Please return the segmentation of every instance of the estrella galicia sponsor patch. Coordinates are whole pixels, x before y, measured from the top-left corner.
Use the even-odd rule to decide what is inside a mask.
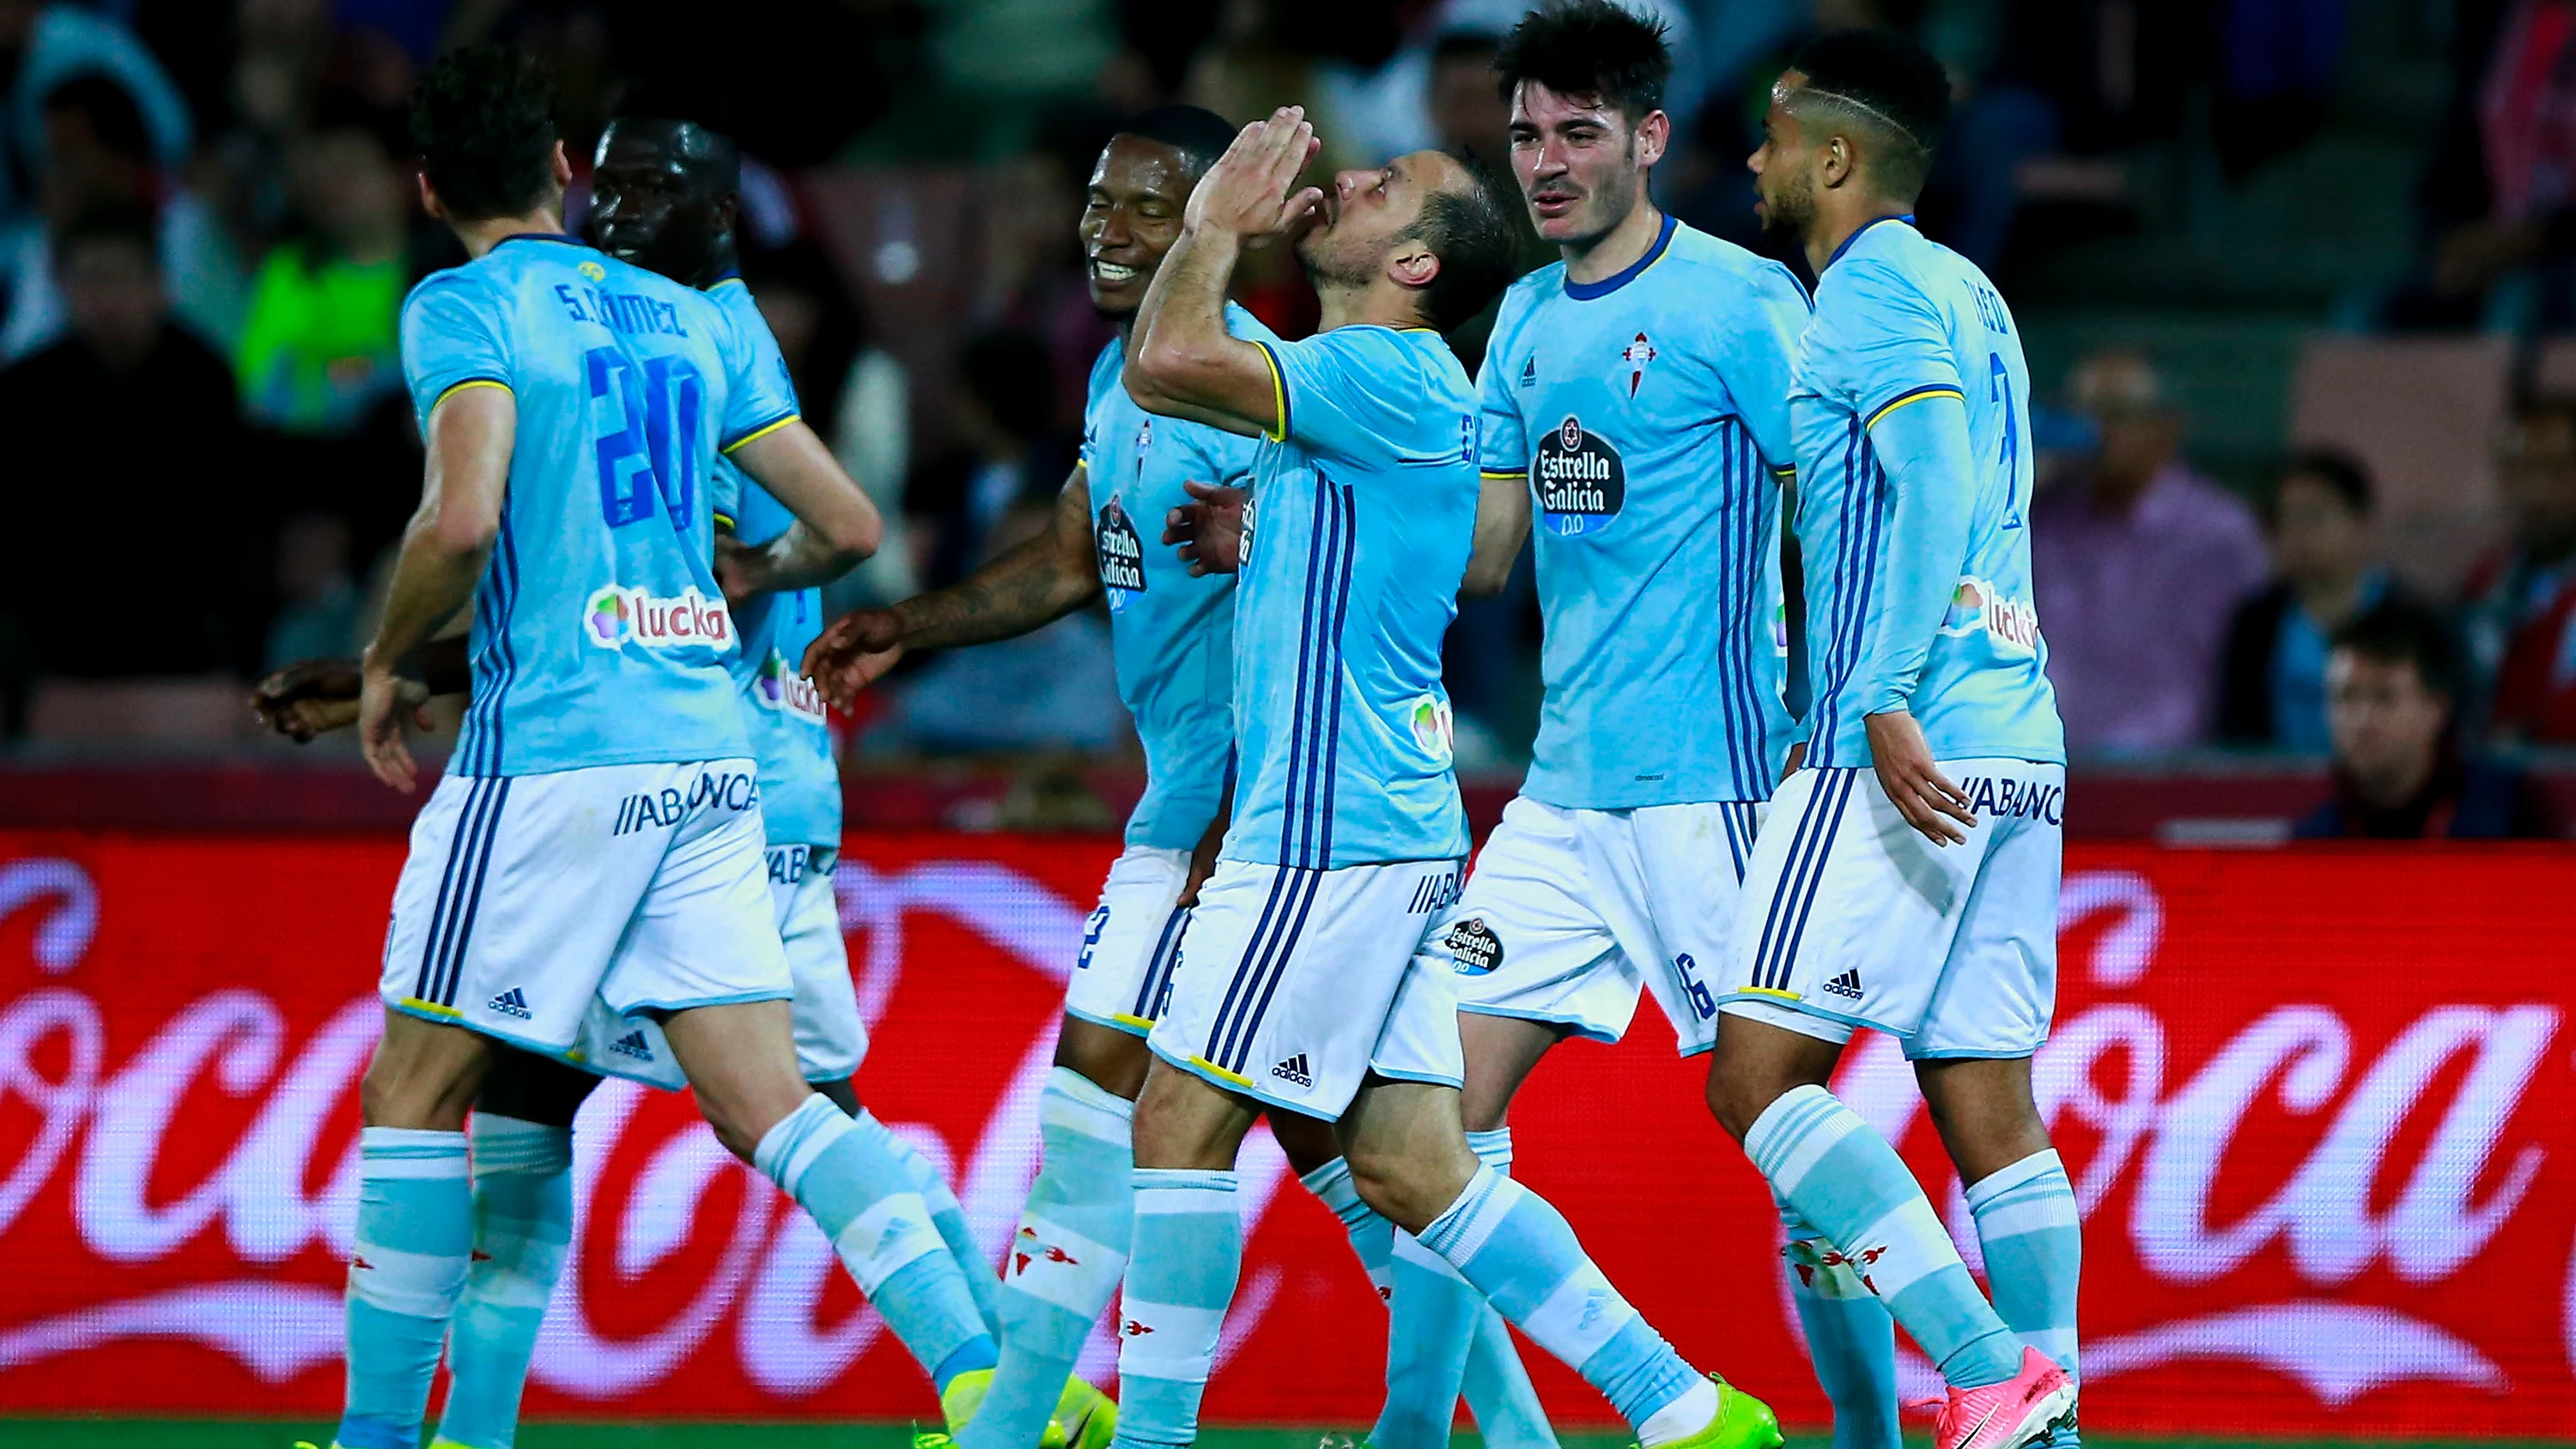
[[[1143,592],[1147,588],[1142,568],[1143,550],[1141,538],[1119,499],[1113,495],[1099,510],[1095,534],[1099,572],[1112,612],[1123,609],[1128,594]]]
[[[1455,972],[1462,975],[1481,976],[1498,969],[1504,958],[1504,947],[1498,936],[1477,916],[1454,923],[1443,943],[1452,954]]]
[[[1577,416],[1570,414],[1541,439],[1531,465],[1531,481],[1546,529],[1563,538],[1605,531],[1624,505],[1625,489],[1624,465],[1618,453],[1606,439],[1585,429]]]

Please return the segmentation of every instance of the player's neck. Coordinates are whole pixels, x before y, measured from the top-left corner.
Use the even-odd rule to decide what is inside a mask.
[[[1413,292],[1382,276],[1363,287],[1318,286],[1319,332],[1350,325],[1375,325],[1401,329],[1428,326]]]
[[[1872,196],[1860,196],[1839,205],[1839,198],[1825,200],[1819,207],[1817,227],[1809,232],[1805,240],[1805,250],[1811,269],[1819,278],[1849,240],[1871,224],[1881,220],[1910,216],[1914,209],[1913,204]]]
[[[450,223],[470,259],[479,260],[501,242],[512,236],[531,234],[555,236],[565,232],[559,203],[518,216]]]
[[[1566,264],[1566,279],[1578,284],[1592,284],[1613,277],[1644,258],[1660,235],[1665,221],[1662,213],[1642,196],[1642,185],[1639,204],[1610,230],[1582,242],[1564,244],[1559,248]]]

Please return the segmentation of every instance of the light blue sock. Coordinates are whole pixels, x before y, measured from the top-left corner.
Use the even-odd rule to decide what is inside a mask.
[[[1893,1148],[1825,1088],[1809,1085],[1786,1092],[1762,1113],[1745,1136],[1744,1147],[1781,1202],[1862,1265],[1863,1280],[1931,1358],[1951,1387],[1972,1388],[2003,1382],[2019,1371],[2021,1345],[1980,1292],[1919,1185]]]
[[[822,1095],[812,1095],[761,1138],[754,1155],[754,1164],[810,1213],[868,1300],[944,1393],[948,1378],[968,1368],[993,1366],[996,1351],[958,1265],[931,1223],[929,1210],[893,1147],[892,1134],[869,1112],[852,1119]]]
[[[1421,1244],[1442,1256],[1532,1340],[1583,1375],[1651,1445],[1665,1437],[1647,1432],[1646,1421],[1706,1383],[1620,1295],[1583,1250],[1566,1220],[1545,1200],[1487,1166],[1481,1166],[1454,1204],[1419,1234]]]
[[[1902,1444],[1892,1316],[1844,1256],[1786,1205],[1779,1207],[1787,1238],[1781,1254],[1791,1297],[1805,1335],[1815,1374],[1833,1409],[1833,1449],[1895,1449]]]
[[[368,1126],[361,1130],[359,1200],[347,1291],[346,1400],[336,1443],[348,1449],[416,1449],[445,1334],[465,1284],[474,1230],[466,1138],[463,1133]]]
[[[1036,1449],[1095,1323],[1113,1298],[1126,1267],[1134,1205],[1131,1104],[1070,1069],[1056,1066],[1050,1074],[1039,1106],[1043,1161],[1003,1265],[998,1311],[1003,1325],[999,1366],[979,1410],[957,1435],[958,1449]]]
[[[450,1383],[434,1443],[463,1445],[475,1449],[512,1449],[524,1386],[544,1315],[567,1254],[573,1215],[570,1129],[476,1111],[469,1120],[474,1215],[471,1265],[453,1322],[448,1352]]]
[[[1240,1270],[1242,1245],[1235,1172],[1136,1169],[1134,1248],[1123,1291],[1120,1366],[1121,1405],[1113,1449],[1177,1449],[1196,1440],[1200,1405]]]
[[[1489,1303],[1480,1305],[1474,1342],[1470,1345],[1463,1390],[1486,1449],[1557,1449],[1558,1442],[1503,1317]],[[1509,1127],[1465,1133],[1468,1144],[1482,1162],[1509,1177],[1514,1155]]]
[[[2074,1377],[2078,1372],[2077,1301],[2082,1245],[2078,1204],[2058,1153],[2047,1149],[1997,1171],[1964,1190],[1977,1226],[1995,1309],[2023,1343],[2040,1351]],[[2059,1432],[2048,1442],[2071,1449],[2080,1441],[2072,1429]]]
[[[950,1184],[907,1139],[890,1133],[888,1139],[930,1212],[933,1225],[961,1270],[986,1330],[998,1339],[1003,1329],[999,1311],[999,1281],[989,1257],[975,1239],[972,1227]]]

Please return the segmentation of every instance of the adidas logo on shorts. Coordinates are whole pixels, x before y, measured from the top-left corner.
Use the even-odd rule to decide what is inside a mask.
[[[1822,993],[1859,1001],[1864,994],[1858,970],[1854,967],[1828,981],[1821,987]]]
[[[529,1020],[532,1015],[521,988],[513,987],[493,997],[487,1005],[487,1010],[522,1020]]]
[[[1271,1076],[1288,1082],[1300,1088],[1312,1088],[1313,1082],[1306,1053],[1299,1053],[1274,1065],[1270,1072]]]
[[[653,1060],[653,1053],[641,1031],[637,1030],[615,1041],[609,1048],[610,1053],[645,1061]]]

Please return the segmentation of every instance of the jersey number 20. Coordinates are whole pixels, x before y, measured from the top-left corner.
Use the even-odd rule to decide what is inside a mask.
[[[2023,509],[2018,478],[2020,441],[2010,372],[1999,354],[1990,354],[1990,400],[2000,404],[2003,412],[2003,435],[2001,447],[2001,468],[2007,494],[2007,514],[2002,526],[2006,529],[2019,529],[2023,522]]]
[[[660,357],[645,360],[639,379],[635,365],[615,347],[602,347],[585,354],[585,369],[593,415],[602,430],[594,445],[603,518],[612,529],[652,517],[658,498],[674,529],[685,532],[694,520],[699,466],[698,442],[704,394],[703,381],[695,367],[684,359]]]

